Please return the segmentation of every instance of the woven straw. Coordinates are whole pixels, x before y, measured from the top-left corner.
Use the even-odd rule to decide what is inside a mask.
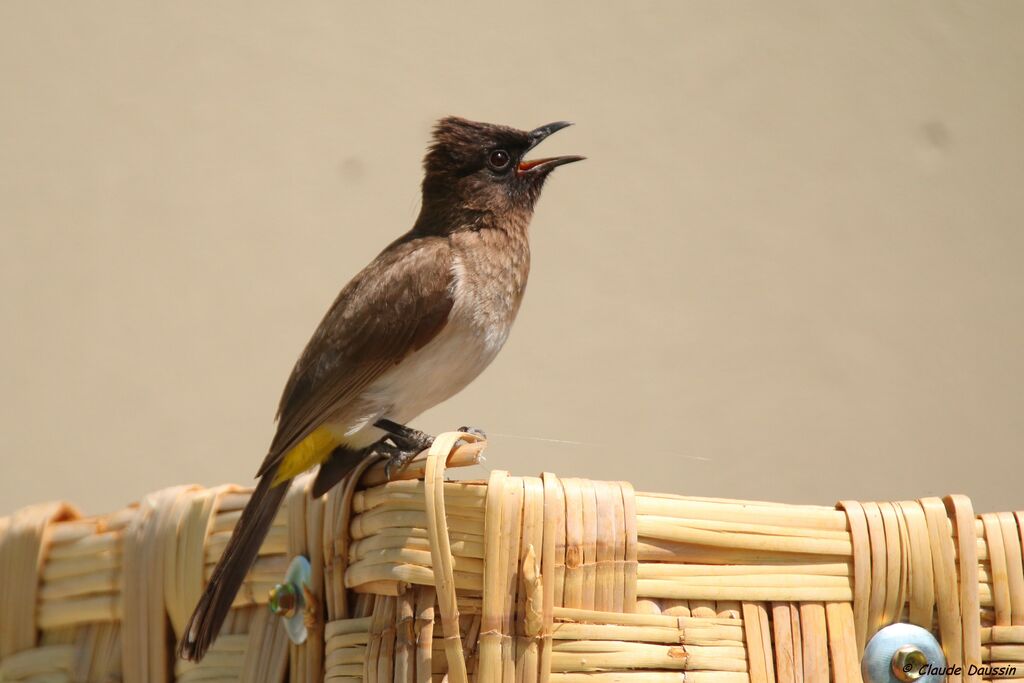
[[[936,633],[951,663],[1013,666],[1024,677],[1024,512],[976,515],[963,495],[887,503],[843,501],[836,508],[638,493],[627,483],[493,472],[487,481],[446,481],[445,468],[478,463],[484,443],[458,443],[473,436],[449,432],[393,481],[386,481],[382,463],[369,463],[323,499],[312,500],[308,476],[295,481],[217,641],[200,665],[173,660],[173,647],[249,496],[248,488],[179,486],[151,494],[138,504],[104,517],[86,517],[66,504],[37,505],[0,520],[0,682],[114,681],[329,681],[333,683],[425,683],[432,681],[506,683],[732,683],[860,681],[860,656],[870,635],[891,622],[912,622]],[[295,647],[266,606],[268,592],[299,553],[313,565],[308,642]],[[982,680],[967,673],[953,680]]]

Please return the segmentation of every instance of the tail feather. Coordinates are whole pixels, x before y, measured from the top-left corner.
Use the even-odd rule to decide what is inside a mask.
[[[274,518],[289,487],[287,481],[276,485],[272,484],[276,467],[262,476],[244,509],[229,542],[187,624],[179,648],[179,656],[189,660],[198,661],[202,659],[217,636],[246,575],[256,559],[259,549],[271,526]]]

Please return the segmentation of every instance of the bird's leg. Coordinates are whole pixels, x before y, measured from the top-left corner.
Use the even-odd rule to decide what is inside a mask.
[[[386,419],[380,419],[373,425],[386,432],[391,444],[382,439],[376,447],[377,452],[387,456],[388,460],[385,466],[386,478],[391,479],[392,474],[402,470],[412,458],[432,445],[434,437],[425,433]]]
[[[373,425],[387,433],[391,440],[399,449],[408,450],[414,449],[418,452],[429,448],[433,443],[434,437],[421,431],[406,426],[387,419],[380,419]]]

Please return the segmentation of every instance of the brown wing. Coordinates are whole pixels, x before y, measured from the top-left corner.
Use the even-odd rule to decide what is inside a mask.
[[[444,327],[453,304],[451,255],[447,240],[439,237],[402,238],[392,244],[345,287],[327,313],[295,366],[283,392],[278,411],[278,428],[270,449],[256,476],[262,476],[292,448],[353,399],[377,377],[431,340]]]

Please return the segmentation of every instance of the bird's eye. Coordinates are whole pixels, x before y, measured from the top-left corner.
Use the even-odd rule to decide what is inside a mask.
[[[498,149],[493,151],[492,151],[487,161],[493,170],[502,171],[508,168],[511,158],[508,152],[502,149]]]

